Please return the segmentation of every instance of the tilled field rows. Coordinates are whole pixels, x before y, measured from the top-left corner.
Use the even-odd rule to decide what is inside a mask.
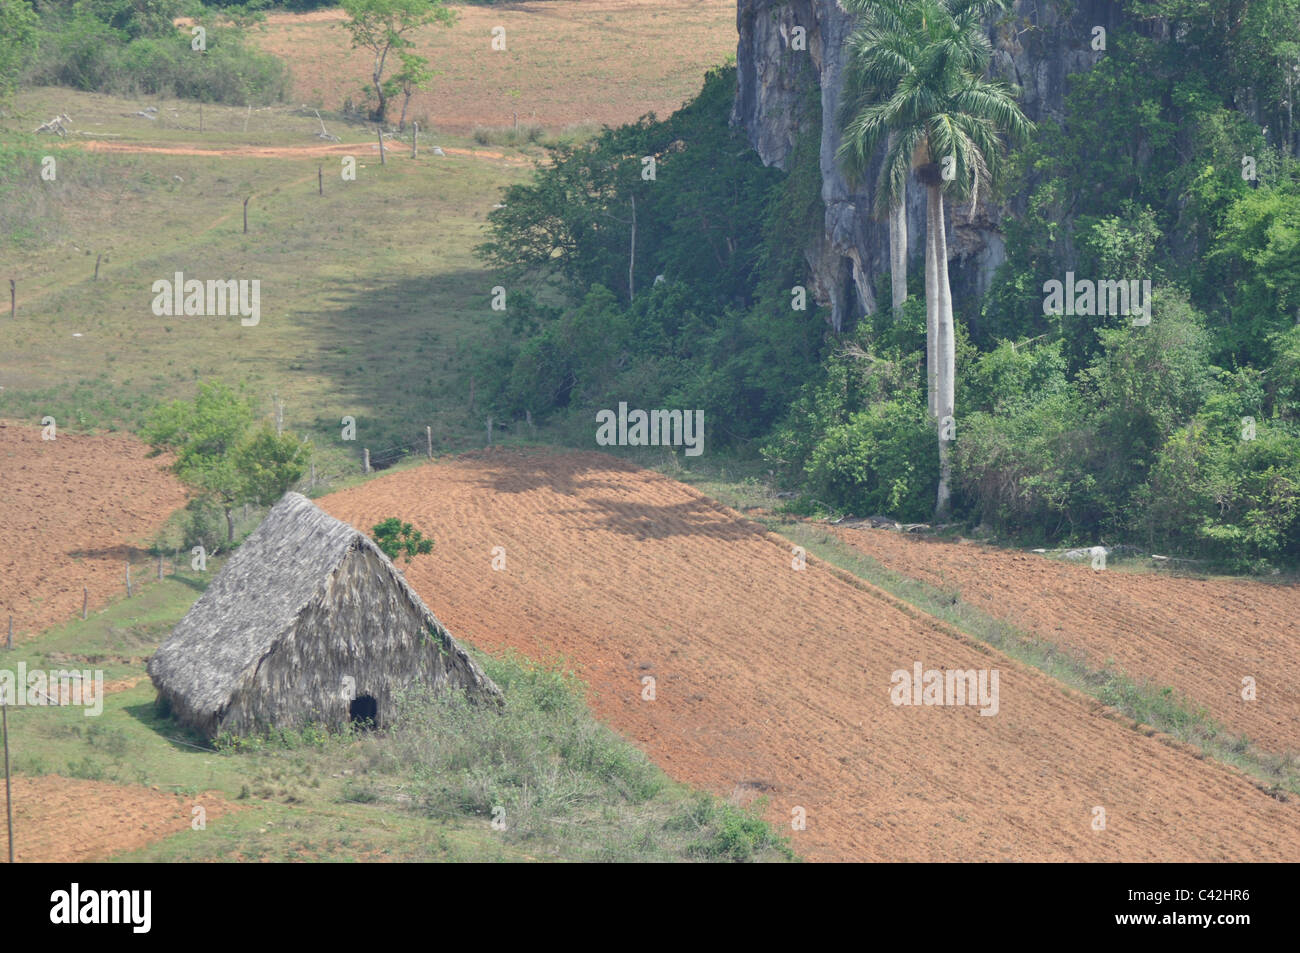
[[[1035,554],[1018,553],[969,542],[958,543],[903,536],[890,530],[838,529],[837,536],[894,571],[940,587],[957,590],[964,601],[1039,638],[1079,651],[1096,667],[1112,663],[1131,677],[1175,688],[1232,731],[1244,733],[1266,751],[1300,753],[1300,587],[1245,580],[1185,578],[1153,573],[1133,573],[1054,561]],[[1242,697],[1243,678],[1254,678],[1256,699]]]
[[[408,577],[453,633],[490,652],[512,646],[538,658],[563,653],[590,682],[597,713],[642,746],[669,774],[726,796],[740,790],[767,794],[771,818],[787,828],[793,807],[806,808],[807,830],[792,833],[797,850],[822,860],[1279,860],[1300,858],[1300,807],[1270,798],[1237,773],[1130,728],[1060,685],[815,562],[796,572],[788,544],[679,483],[602,455],[493,452],[386,476],[319,501],[330,513],[363,529],[396,514],[436,538],[436,549],[407,567]],[[897,706],[890,701],[891,674],[920,660],[926,669],[998,669],[1000,711],[989,718],[975,707]],[[493,546],[505,548],[506,570],[491,569]],[[644,675],[655,677],[656,700],[642,700]],[[1094,830],[1095,808],[1104,809],[1105,830]]]
[[[0,613],[13,615],[16,640],[21,640],[80,614],[85,586],[92,610],[125,593],[125,562],[135,560],[137,571],[147,570],[147,556],[140,547],[187,498],[183,486],[161,468],[167,459],[148,458],[148,448],[135,439],[122,436],[94,436],[57,431],[54,440],[42,440],[40,428],[0,422]]]

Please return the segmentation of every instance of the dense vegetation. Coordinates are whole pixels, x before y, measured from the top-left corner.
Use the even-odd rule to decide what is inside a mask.
[[[1027,144],[1010,155],[1012,184],[995,198],[1006,205],[1007,258],[985,299],[957,302],[954,516],[1028,541],[1139,543],[1253,570],[1300,559],[1300,174],[1289,102],[1300,68],[1300,1],[1223,5],[1205,0],[1178,0],[1158,6],[1126,0],[1133,29],[1111,32],[1106,57],[1071,81],[1064,122],[1042,121]],[[793,310],[791,288],[810,283],[801,251],[822,223],[815,141],[802,140],[787,176],[762,168],[727,123],[736,81],[731,70],[711,73],[700,96],[672,117],[606,131],[589,145],[559,149],[531,184],[508,189],[482,253],[503,270],[510,300],[505,319],[524,342],[504,345],[488,364],[499,412],[591,420],[594,411],[627,399],[632,407],[703,408],[712,447],[749,455],[757,447],[787,483],[802,491],[801,507],[924,520],[933,513],[938,467],[926,391],[926,305],[914,295],[899,311],[879,311],[834,337],[815,308]],[[1128,316],[1045,315],[1044,284],[1069,272],[1098,279],[1151,279],[1154,294],[1150,325],[1136,327]],[[642,156],[657,156],[656,181],[641,178]]]
[[[246,31],[261,19],[257,4],[210,7],[191,0],[0,0],[0,28],[23,13],[35,15],[32,29],[16,35],[4,29],[6,52],[0,55],[0,75],[12,59],[12,75],[21,75],[30,85],[61,85],[83,90],[130,95],[155,94],[234,104],[262,104],[282,99],[288,88],[288,73],[280,59],[256,49],[246,38]],[[188,17],[205,32],[201,38],[174,25],[175,18]]]
[[[641,408],[704,408],[716,441],[741,442],[763,436],[787,408],[790,394],[816,372],[823,353],[823,327],[810,294],[807,311],[792,308],[791,287],[802,280],[802,242],[818,224],[810,220],[819,200],[815,145],[804,150],[799,171],[787,177],[763,167],[742,134],[727,123],[735,88],[734,69],[711,71],[699,96],[665,121],[649,117],[634,125],[608,129],[587,143],[554,148],[552,163],[539,168],[534,183],[509,188],[490,217],[492,238],[480,249],[488,260],[503,268],[507,323],[523,344],[506,343],[485,361],[495,406],[505,415],[542,419],[561,411],[591,420],[595,411],[631,398]]]

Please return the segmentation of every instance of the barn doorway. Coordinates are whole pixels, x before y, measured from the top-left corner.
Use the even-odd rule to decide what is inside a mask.
[[[360,695],[352,700],[350,704],[350,720],[360,728],[367,729],[373,729],[377,722],[377,701],[371,695]]]

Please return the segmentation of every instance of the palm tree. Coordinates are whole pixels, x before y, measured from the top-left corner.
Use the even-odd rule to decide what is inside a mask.
[[[948,517],[951,473],[948,444],[954,419],[955,338],[944,219],[944,195],[978,204],[980,190],[989,191],[998,184],[1004,136],[1020,142],[1033,130],[1009,87],[984,79],[993,50],[981,22],[988,13],[1005,11],[1010,0],[842,0],[846,9],[862,17],[849,42],[844,99],[839,116],[844,138],[836,155],[850,180],[860,183],[882,143],[886,147],[875,190],[876,215],[887,214],[905,194],[908,175],[913,172],[927,193],[926,254],[927,354],[927,403],[938,428],[940,472],[935,517],[938,521]]]

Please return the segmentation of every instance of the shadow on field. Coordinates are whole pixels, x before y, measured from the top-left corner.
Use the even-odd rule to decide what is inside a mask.
[[[288,369],[321,378],[327,396],[303,415],[328,422],[336,441],[342,416],[353,416],[357,422],[356,447],[366,446],[375,451],[412,442],[423,443],[425,426],[434,426],[435,440],[482,430],[482,423],[469,414],[470,384],[474,363],[487,341],[499,339],[504,332],[501,313],[490,310],[491,279],[485,271],[464,269],[415,278],[382,275],[362,280],[342,280],[322,295],[330,310],[293,312],[283,318],[307,344],[288,360]],[[446,449],[464,449],[454,440]]]
[[[753,522],[732,519],[719,512],[711,501],[694,497],[669,503],[656,503],[650,498],[666,479],[618,457],[592,452],[526,451],[482,451],[464,455],[461,459],[481,469],[481,476],[477,482],[488,494],[514,494],[543,490],[582,499],[568,514],[587,519],[588,527],[644,540],[677,537],[702,537],[730,541],[763,537],[767,531]],[[672,495],[679,496],[686,491],[669,491]]]

